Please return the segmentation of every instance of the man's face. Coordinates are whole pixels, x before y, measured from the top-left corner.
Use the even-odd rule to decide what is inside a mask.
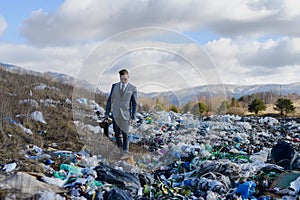
[[[126,75],[121,75],[120,77],[120,81],[125,84],[126,83],[127,83],[129,78],[128,74],[124,74]]]

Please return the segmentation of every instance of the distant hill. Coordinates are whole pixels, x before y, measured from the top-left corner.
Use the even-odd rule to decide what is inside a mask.
[[[61,73],[53,72],[45,72],[43,73],[31,70],[28,70],[22,67],[14,65],[2,63],[0,63],[0,67],[2,67],[7,70],[11,72],[24,74],[28,74],[43,77],[49,79],[53,81],[60,82],[60,83],[72,85],[77,81],[77,85],[88,90],[94,90],[95,88],[91,84],[84,80],[77,80],[73,77],[72,76]],[[102,91],[98,90],[99,93],[102,93],[100,92]]]

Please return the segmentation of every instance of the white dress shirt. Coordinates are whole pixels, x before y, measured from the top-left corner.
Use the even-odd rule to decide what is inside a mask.
[[[128,82],[124,84],[124,90],[123,90],[124,92],[128,84]],[[123,83],[121,81],[120,83],[120,91],[122,88]]]

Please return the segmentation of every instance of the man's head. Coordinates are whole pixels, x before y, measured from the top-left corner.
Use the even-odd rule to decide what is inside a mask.
[[[129,74],[127,70],[125,69],[123,69],[119,71],[120,79],[121,82],[123,83],[127,83],[129,78]]]

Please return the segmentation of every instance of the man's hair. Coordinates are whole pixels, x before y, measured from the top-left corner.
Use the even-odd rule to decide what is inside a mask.
[[[120,76],[123,75],[128,75],[130,73],[125,69],[123,69],[119,71]]]

